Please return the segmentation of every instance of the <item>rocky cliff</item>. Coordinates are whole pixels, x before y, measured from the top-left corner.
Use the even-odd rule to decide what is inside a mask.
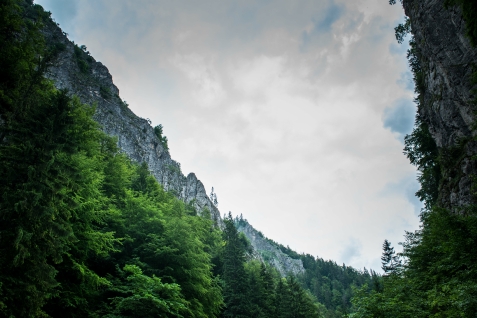
[[[243,219],[236,219],[235,223],[237,230],[245,235],[250,242],[254,250],[252,257],[268,263],[279,271],[282,276],[284,277],[289,274],[295,275],[304,273],[305,270],[301,259],[295,259],[281,251],[280,246],[276,243],[265,237],[262,233],[258,231],[249,224],[247,220]]]
[[[476,122],[475,91],[475,83],[471,78],[477,64],[477,50],[466,36],[466,24],[463,18],[460,6],[445,7],[445,0],[404,0],[403,5],[406,15],[410,18],[411,28],[415,41],[423,77],[422,78],[421,100],[418,112],[429,126],[429,130],[441,153],[441,159],[447,162],[446,166],[442,168],[443,178],[439,192],[439,203],[443,206],[450,208],[457,209],[476,203],[472,193],[472,181],[477,172],[477,166],[473,157],[477,154],[476,131],[475,126]]]
[[[92,105],[96,105],[95,119],[106,133],[117,138],[119,148],[134,161],[140,163],[145,162],[154,176],[165,189],[174,193],[182,200],[193,205],[199,212],[206,208],[210,210],[211,216],[218,225],[222,223],[219,211],[210,200],[202,183],[193,172],[186,176],[181,172],[180,164],[172,159],[168,150],[166,150],[151,126],[149,120],[136,116],[120,98],[119,89],[113,84],[113,79],[106,66],[89,55],[85,48],[81,48],[72,43],[57,25],[50,21],[45,29],[44,33],[48,44],[62,49],[54,64],[49,70],[47,75],[59,89],[67,89],[70,93],[78,96],[82,102]]]
[[[167,190],[175,193],[177,197],[187,203],[191,203],[199,211],[208,208],[211,212],[211,216],[218,226],[222,226],[222,221],[219,210],[211,201],[206,192],[204,186],[194,173],[189,173],[186,178],[181,171],[180,164],[172,159],[170,154],[156,134],[149,120],[137,116],[129,109],[127,104],[120,98],[119,89],[113,84],[113,79],[106,66],[94,59],[87,51],[71,42],[58,26],[51,21],[44,32],[48,44],[62,48],[61,52],[46,76],[52,80],[57,88],[66,89],[72,94],[77,95],[84,104],[96,105],[95,119],[107,134],[117,138],[119,148],[134,161],[140,163],[146,162],[149,169],[158,181]],[[249,239],[254,250],[251,256],[262,261],[266,261],[280,272],[282,276],[303,273],[304,269],[301,259],[293,259],[281,251],[277,244],[266,238],[246,222],[237,228]]]

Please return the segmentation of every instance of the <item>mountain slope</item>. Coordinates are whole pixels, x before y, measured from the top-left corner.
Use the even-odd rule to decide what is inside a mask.
[[[61,52],[56,62],[49,70],[48,77],[54,81],[56,87],[68,89],[71,94],[76,94],[85,104],[96,104],[94,118],[108,135],[117,137],[120,149],[134,161],[147,164],[151,172],[165,190],[173,193],[184,202],[191,203],[199,212],[206,207],[211,213],[211,217],[220,227],[223,223],[219,211],[207,195],[204,186],[197,178],[194,173],[190,173],[187,177],[182,174],[179,163],[173,160],[168,150],[155,133],[148,120],[135,115],[121,99],[119,95],[119,89],[115,86],[111,75],[106,66],[96,60],[83,48],[79,47],[70,41],[58,26],[52,23],[48,25],[44,33],[50,45],[64,45],[65,50]],[[324,274],[312,272],[306,273],[303,260],[313,263],[315,259],[309,255],[301,255],[267,238],[244,219],[236,219],[235,225],[249,240],[254,250],[252,257],[268,263],[273,267],[284,277],[290,274],[296,276],[316,277],[320,284],[308,289],[319,298],[321,294],[327,295],[324,300],[329,298],[329,309],[334,310],[342,305],[331,303],[331,295],[337,294],[337,284],[332,282],[334,278],[324,278]],[[337,272],[342,272],[341,267],[330,261],[316,260],[318,261]],[[369,280],[369,275],[365,274],[362,281]],[[364,282],[357,282],[358,286]]]
[[[221,224],[221,218],[219,210],[210,200],[202,183],[193,172],[186,176],[181,172],[180,164],[172,159],[169,152],[155,133],[148,119],[141,118],[135,115],[121,99],[119,95],[119,89],[114,85],[112,77],[106,66],[96,60],[87,52],[85,47],[80,48],[68,39],[66,35],[57,25],[50,21],[46,26],[44,34],[49,45],[63,46],[64,50],[60,54],[54,64],[48,71],[47,77],[54,81],[55,86],[60,89],[67,89],[70,93],[78,96],[83,103],[96,105],[96,111],[93,118],[102,126],[103,131],[110,135],[118,138],[118,147],[135,162],[147,164],[152,174],[164,188],[167,191],[173,192],[179,199],[194,206],[199,212],[205,209],[209,209],[212,218],[216,224]]]
[[[254,250],[254,257],[266,262],[278,270],[283,277],[287,276],[288,274],[297,275],[305,273],[304,272],[303,264],[300,258],[295,259],[281,251],[279,245],[271,240],[265,237],[261,232],[256,230],[253,226],[249,224],[247,220],[242,218],[236,218],[235,223],[237,230],[245,235],[250,242]]]

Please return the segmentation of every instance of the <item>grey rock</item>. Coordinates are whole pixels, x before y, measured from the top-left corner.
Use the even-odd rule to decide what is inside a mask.
[[[94,118],[101,126],[102,130],[109,135],[117,138],[117,143],[120,149],[132,160],[138,163],[146,162],[152,174],[165,189],[172,192],[180,199],[191,204],[200,212],[207,208],[211,213],[211,217],[218,226],[222,226],[222,220],[219,211],[209,198],[201,181],[191,172],[187,177],[181,172],[180,164],[172,159],[168,150],[163,147],[148,119],[141,118],[135,115],[121,99],[119,95],[119,89],[113,84],[113,79],[106,66],[96,60],[85,51],[83,55],[89,68],[86,72],[81,72],[78,64],[74,45],[56,24],[52,23],[45,28],[44,33],[48,43],[61,43],[67,48],[60,53],[53,66],[48,70],[47,77],[52,80],[58,89],[66,89],[73,95],[77,95],[82,102],[96,107]]]
[[[47,75],[58,89],[67,89],[72,95],[76,95],[83,103],[96,106],[94,118],[100,125],[103,131],[109,135],[117,138],[117,143],[120,149],[133,161],[147,164],[152,174],[165,189],[172,192],[180,199],[193,205],[198,211],[203,211],[206,207],[211,213],[211,217],[217,226],[222,227],[223,223],[218,208],[212,203],[202,183],[193,172],[185,176],[181,171],[180,164],[172,159],[168,150],[163,147],[148,119],[141,118],[135,115],[122,100],[107,67],[84,51],[83,57],[87,60],[89,68],[87,72],[81,72],[75,53],[75,46],[57,26],[52,24],[47,27],[44,32],[48,43],[62,43],[67,48],[59,55],[54,64],[48,71]],[[295,274],[305,272],[301,260],[293,259],[279,250],[278,246],[273,244],[261,237],[253,227],[248,225],[241,229],[251,242],[254,249],[251,258],[269,262],[273,266],[284,276],[289,273]]]
[[[301,259],[294,259],[281,251],[278,244],[268,239],[260,232],[253,228],[245,219],[239,220],[237,218],[235,224],[238,231],[244,234],[250,242],[254,250],[252,257],[268,263],[279,271],[283,278],[289,274],[297,275],[305,272]]]
[[[476,136],[476,131],[473,126],[476,122],[475,106],[473,102],[476,97],[472,90],[475,86],[471,80],[473,65],[477,65],[477,50],[465,35],[465,24],[460,7],[456,6],[445,9],[444,0],[404,0],[403,5],[406,14],[411,20],[411,29],[418,48],[421,67],[425,76],[424,85],[425,89],[419,113],[428,125],[432,136],[440,149],[448,149],[453,147],[463,140],[467,141],[463,149],[464,155],[455,159],[455,167],[445,172],[444,181],[441,187],[439,201],[442,206],[457,210],[476,203],[471,190],[472,175],[477,174],[477,166],[471,158],[477,154],[477,143],[471,138]]]

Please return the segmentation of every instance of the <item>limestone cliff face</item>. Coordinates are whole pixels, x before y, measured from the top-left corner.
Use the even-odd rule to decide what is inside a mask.
[[[245,220],[237,220],[236,223],[237,230],[245,235],[250,242],[254,250],[252,257],[268,263],[279,271],[282,276],[284,277],[289,274],[295,275],[304,273],[305,270],[301,259],[294,259],[282,252],[277,244],[263,236],[263,234],[254,228]]]
[[[171,191],[180,199],[187,203],[191,203],[200,211],[204,208],[208,208],[211,212],[211,216],[218,226],[223,225],[219,210],[210,200],[203,185],[193,172],[186,177],[181,171],[180,164],[172,159],[169,152],[165,149],[156,135],[148,119],[141,118],[135,115],[122,100],[119,95],[119,89],[114,85],[112,77],[106,66],[97,61],[85,51],[77,48],[56,25],[52,24],[46,28],[45,33],[48,44],[62,44],[65,48],[49,70],[47,75],[59,89],[67,89],[70,93],[78,96],[83,103],[96,105],[95,119],[101,126],[104,132],[111,136],[117,137],[119,148],[134,161],[140,163],[145,162],[154,176],[163,186],[166,190]],[[238,229],[249,239],[254,250],[251,257],[268,263],[279,271],[282,276],[289,274],[299,274],[304,272],[302,261],[298,259],[294,259],[282,252],[277,244],[266,238],[245,221]]]
[[[440,149],[451,149],[460,143],[464,145],[459,155],[449,159],[453,162],[453,168],[443,172],[443,183],[440,190],[440,202],[444,207],[456,208],[463,207],[472,203],[476,203],[471,194],[471,186],[472,176],[477,174],[477,166],[471,157],[477,155],[477,143],[470,138],[476,135],[474,126],[476,122],[476,108],[473,100],[477,97],[471,92],[475,85],[472,84],[471,75],[473,71],[473,65],[477,65],[477,50],[465,35],[465,22],[459,7],[450,7],[446,9],[444,5],[444,0],[404,0],[403,5],[406,15],[411,19],[411,29],[417,46],[419,58],[424,76],[424,90],[419,112],[429,126],[430,132]]]
[[[192,172],[186,177],[181,171],[179,163],[171,159],[170,153],[163,147],[150,124],[149,120],[136,116],[119,97],[119,89],[114,85],[112,77],[106,66],[97,61],[87,53],[77,48],[55,24],[50,23],[44,32],[48,43],[62,46],[65,48],[60,54],[53,67],[49,69],[47,76],[54,81],[55,86],[60,89],[67,89],[71,93],[78,96],[82,102],[96,106],[95,119],[101,126],[104,132],[111,136],[117,137],[119,148],[134,161],[140,163],[145,162],[154,176],[165,189],[174,192],[178,198],[187,203],[191,203],[200,211],[207,207],[211,212],[211,216],[218,225],[222,224],[219,210],[211,202],[201,181]]]

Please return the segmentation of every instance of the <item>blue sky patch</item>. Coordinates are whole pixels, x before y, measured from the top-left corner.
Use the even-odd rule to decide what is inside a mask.
[[[389,129],[393,132],[397,133],[402,137],[407,134],[411,132],[414,125],[415,114],[416,112],[416,108],[412,100],[403,98],[396,101],[393,106],[389,107],[384,110],[383,117],[383,121],[384,127]]]
[[[331,28],[333,24],[341,18],[345,11],[343,7],[334,3],[330,1],[330,5],[326,9],[322,11],[320,15],[312,18],[313,28],[310,32],[304,31],[302,34],[302,43],[301,48],[305,49],[312,43],[316,42],[324,36],[322,35],[329,36],[330,34]]]

